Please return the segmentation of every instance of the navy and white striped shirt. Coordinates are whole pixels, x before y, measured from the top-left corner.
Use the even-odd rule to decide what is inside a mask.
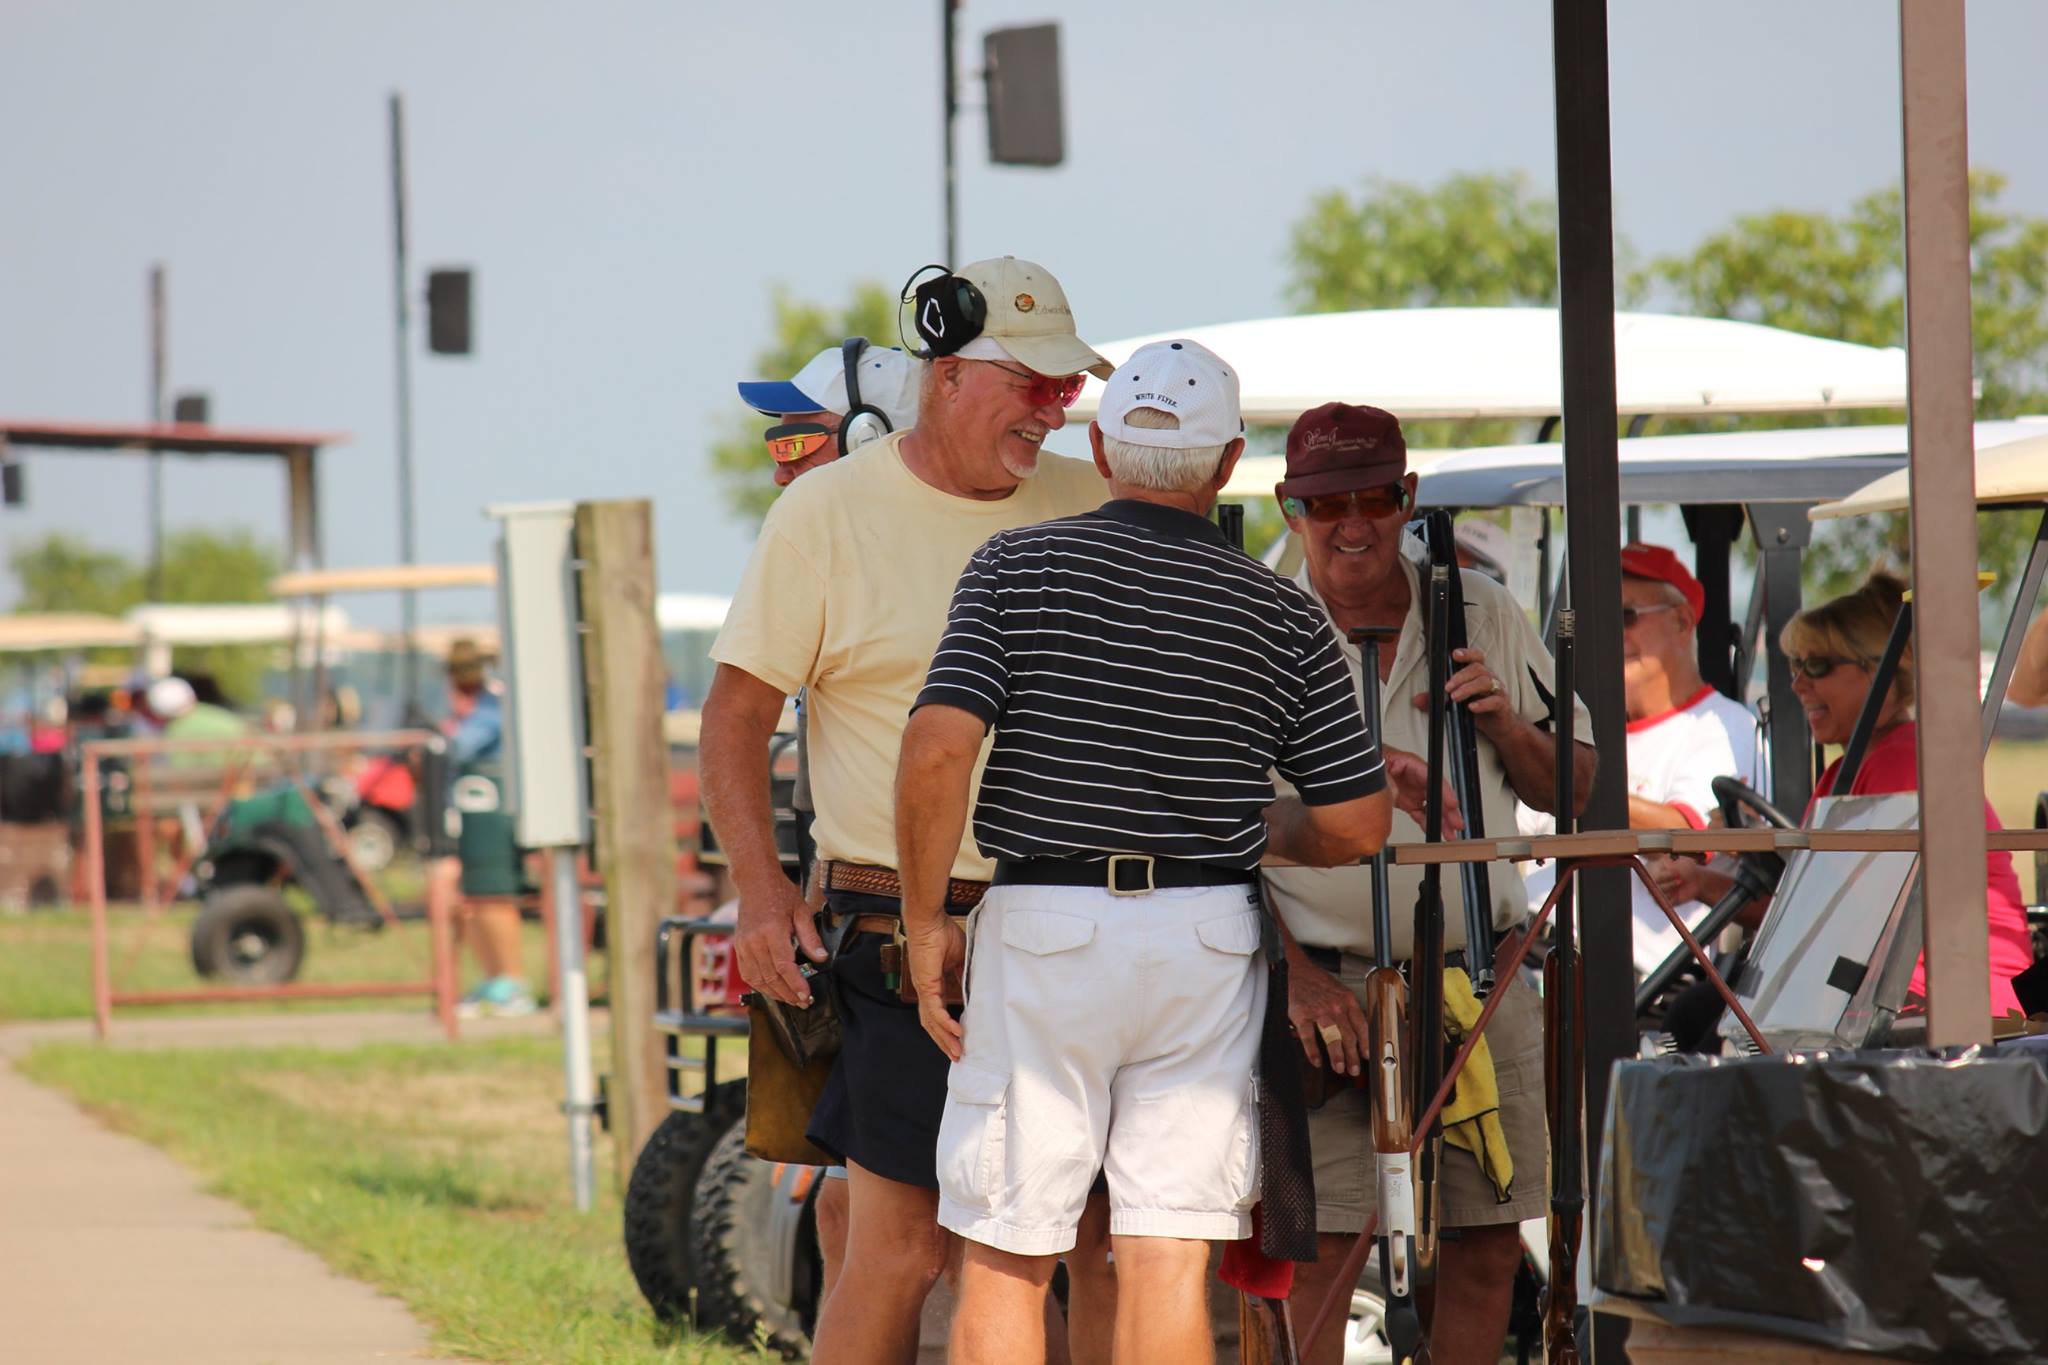
[[[952,598],[947,627],[915,705],[944,704],[976,714],[996,732],[974,811],[974,835],[985,856],[1014,859],[1135,853],[1252,868],[1266,843],[1261,810],[1275,798],[1269,772],[1277,767],[1309,804],[1330,804],[1372,794],[1386,785],[1382,757],[1368,742],[1349,674],[1328,619],[1297,587],[1234,549],[1212,523],[1189,512],[1134,500],[1115,500],[1087,514],[997,533],[971,557]]]

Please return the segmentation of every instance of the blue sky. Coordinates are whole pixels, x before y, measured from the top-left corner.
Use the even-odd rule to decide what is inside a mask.
[[[708,478],[702,454],[737,409],[731,386],[765,337],[771,288],[836,301],[863,277],[893,282],[939,252],[937,4],[469,1],[280,5],[243,0],[10,0],[1,48],[0,414],[110,420],[142,418],[149,389],[144,284],[152,260],[170,269],[172,386],[209,390],[220,422],[350,431],[321,470],[328,563],[387,563],[397,558],[386,95],[406,92],[415,268],[462,263],[478,270],[477,356],[415,361],[421,559],[458,562],[487,553],[484,502],[645,495],[656,499],[661,581],[668,590],[729,591],[749,543]],[[1285,231],[1315,191],[1376,176],[1429,182],[1456,171],[1520,170],[1547,193],[1553,176],[1548,9],[1540,0],[1162,5],[974,0],[961,10],[961,66],[971,73],[984,29],[1055,18],[1063,25],[1070,162],[1054,172],[987,167],[979,113],[961,119],[963,256],[1017,253],[1048,264],[1065,282],[1085,335],[1102,339],[1283,311]],[[1611,39],[1617,227],[1644,253],[1682,249],[1738,213],[1781,205],[1835,210],[1899,173],[1896,9],[1870,0],[1726,0],[1716,5],[1614,4]],[[1978,0],[1970,6],[1971,159],[2010,175],[2012,207],[2048,214],[2048,89],[2038,79],[2048,8],[2027,0]],[[60,528],[141,556],[147,529],[140,460],[31,455],[29,508],[0,511],[0,543]],[[176,461],[167,476],[171,525],[244,525],[281,540],[283,476],[241,461]],[[479,597],[430,597],[429,619],[481,616]],[[396,607],[365,598],[351,613],[382,620]]]

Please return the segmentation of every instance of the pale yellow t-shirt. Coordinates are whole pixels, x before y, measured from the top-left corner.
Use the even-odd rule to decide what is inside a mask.
[[[1554,662],[1518,603],[1500,584],[1473,570],[1462,572],[1469,643],[1484,654],[1488,668],[1502,679],[1515,710],[1530,723],[1545,724],[1551,717]],[[1364,954],[1373,952],[1371,874],[1365,865],[1338,868],[1274,867],[1264,870],[1272,903],[1291,933],[1302,943]],[[1382,744],[1422,756],[1427,748],[1427,713],[1412,701],[1427,689],[1428,671],[1424,647],[1424,586],[1417,566],[1405,552],[1397,557],[1410,589],[1410,608],[1399,633],[1390,674],[1382,686]],[[1482,738],[1476,745],[1485,832],[1494,838],[1517,833],[1515,796],[1493,745]],[[1422,867],[1395,864],[1389,868],[1394,957],[1403,961],[1412,955],[1414,905],[1424,876]],[[1498,930],[1520,923],[1529,911],[1522,878],[1514,864],[1489,863],[1493,926]],[[1441,879],[1445,950],[1462,949],[1466,942],[1462,889],[1457,866],[1446,866]],[[1424,832],[1411,816],[1395,810],[1389,843],[1421,842]],[[1340,634],[1339,642],[1356,688],[1362,677],[1362,653]],[[1591,717],[1581,700],[1576,707],[1575,734],[1591,738]],[[1322,607],[1305,565],[1295,581]],[[1276,789],[1288,791],[1276,774]]]
[[[1092,510],[1108,499],[1108,488],[1091,464],[1041,452],[1036,473],[1007,498],[987,501],[950,496],[919,480],[902,462],[898,432],[791,483],[769,512],[711,656],[790,694],[808,687],[809,757],[817,849],[823,858],[895,867],[894,788],[902,732],[944,629],[951,596],[969,556],[996,532]],[[954,876],[985,881],[994,870],[967,832],[951,871]]]

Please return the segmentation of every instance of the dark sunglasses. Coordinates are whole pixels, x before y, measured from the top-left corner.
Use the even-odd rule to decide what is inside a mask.
[[[1085,375],[1079,373],[1066,376],[1049,376],[1028,370],[1022,370],[994,361],[983,361],[995,368],[1024,381],[1026,395],[1034,408],[1056,404],[1062,408],[1069,408],[1077,401],[1085,382]]]
[[[1872,661],[1863,658],[1821,655],[1800,657],[1788,655],[1786,659],[1788,666],[1794,674],[1817,680],[1827,677],[1838,667],[1854,665],[1869,668]]]
[[[1673,605],[1668,603],[1642,606],[1624,605],[1620,611],[1620,618],[1625,629],[1633,629],[1644,616],[1660,612],[1675,610]]]
[[[1405,483],[1396,482],[1369,488],[1283,500],[1284,509],[1290,516],[1324,524],[1333,523],[1355,514],[1374,519],[1385,518],[1406,511],[1409,505],[1409,491]]]
[[[815,423],[787,423],[768,428],[764,434],[764,440],[769,454],[777,463],[789,463],[807,458],[822,451],[831,444],[835,433],[830,427]]]

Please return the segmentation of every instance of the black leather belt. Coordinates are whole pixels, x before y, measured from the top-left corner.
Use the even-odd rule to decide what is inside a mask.
[[[1345,950],[1305,945],[1299,945],[1304,956],[1316,966],[1334,975],[1340,971]],[[1463,949],[1445,951],[1444,962],[1446,968],[1464,969],[1466,965],[1466,955]],[[1405,973],[1410,965],[1409,961],[1404,960],[1396,964]],[[1351,956],[1369,959],[1369,955],[1352,953]]]
[[[1141,895],[1153,890],[1253,884],[1256,870],[1191,860],[1120,854],[1099,858],[1042,858],[998,861],[992,884],[1060,885],[1101,887],[1114,895]]]

